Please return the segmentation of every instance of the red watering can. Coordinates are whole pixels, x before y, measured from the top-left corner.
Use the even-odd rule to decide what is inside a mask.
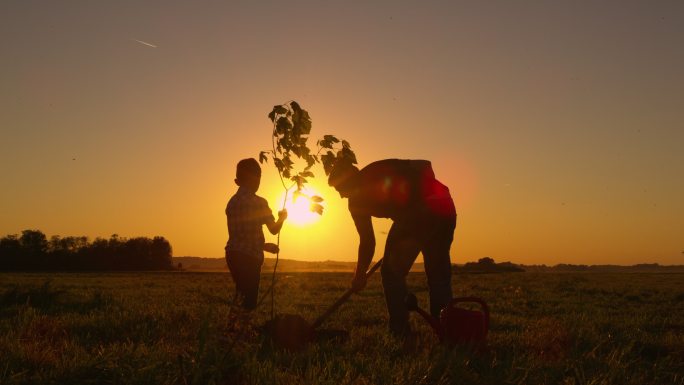
[[[422,309],[418,307],[417,300],[414,294],[410,293],[406,297],[405,302],[408,309],[419,313],[431,326],[441,341],[451,345],[460,344],[472,344],[476,345],[484,343],[489,329],[489,309],[484,300],[476,297],[461,297],[452,299],[446,307],[441,311],[439,320],[436,319]],[[477,303],[482,307],[482,311],[464,309],[456,306],[457,304],[471,302]]]

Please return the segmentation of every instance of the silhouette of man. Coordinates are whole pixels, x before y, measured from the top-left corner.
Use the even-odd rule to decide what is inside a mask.
[[[235,183],[239,186],[238,190],[230,199],[225,210],[227,221],[229,239],[225,248],[225,256],[229,270],[236,286],[237,295],[242,301],[243,308],[250,310],[256,308],[260,276],[260,272],[264,259],[264,251],[275,253],[279,251],[278,246],[272,243],[266,243],[261,225],[266,225],[270,232],[275,235],[279,232],[287,216],[287,210],[278,211],[278,220],[276,221],[266,200],[256,194],[260,185],[261,169],[258,162],[252,158],[238,161]]]
[[[406,277],[419,252],[423,253],[430,298],[430,312],[436,317],[452,298],[451,283],[451,266],[449,252],[456,223],[456,211],[448,188],[436,180],[430,161],[418,160],[387,159],[374,162],[360,170],[348,161],[338,161],[331,171],[328,181],[348,202],[349,210],[360,238],[357,266],[352,282],[352,289],[359,291],[366,286],[366,272],[374,255],[375,241],[371,217],[392,218],[393,223],[388,234],[381,271],[382,281],[389,317],[389,327],[392,334],[403,335],[409,334],[408,311],[404,302],[407,292]]]

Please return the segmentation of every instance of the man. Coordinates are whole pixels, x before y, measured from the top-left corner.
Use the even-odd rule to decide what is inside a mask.
[[[242,306],[249,310],[256,308],[261,267],[264,260],[264,251],[275,253],[279,252],[278,246],[272,243],[265,243],[262,225],[266,225],[270,232],[275,235],[279,232],[287,216],[287,211],[283,210],[278,213],[278,220],[276,221],[266,200],[256,194],[260,185],[261,169],[258,163],[254,158],[242,160],[238,163],[235,182],[240,188],[230,199],[225,210],[227,221],[229,238],[225,250],[225,256],[231,274],[236,286],[237,296],[242,298]]]
[[[447,187],[436,180],[430,162],[425,160],[386,159],[372,163],[360,170],[348,161],[338,161],[331,171],[328,182],[340,193],[341,197],[349,199],[349,210],[360,238],[357,267],[352,282],[352,288],[357,291],[366,286],[366,272],[374,255],[375,241],[371,217],[391,218],[393,222],[387,238],[381,271],[383,288],[390,319],[389,323],[390,331],[396,335],[404,335],[410,332],[407,309],[404,302],[407,292],[405,279],[419,252],[423,253],[430,296],[430,311],[433,316],[438,317],[441,310],[452,299],[451,282],[451,265],[449,252],[456,223],[456,211]]]

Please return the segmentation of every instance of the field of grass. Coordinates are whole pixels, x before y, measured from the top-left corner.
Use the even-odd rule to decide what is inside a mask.
[[[453,276],[454,294],[480,296],[490,303],[492,320],[487,349],[476,352],[463,348],[448,349],[439,345],[430,328],[415,314],[411,316],[415,337],[407,341],[391,338],[386,331],[386,316],[379,274],[371,278],[368,288],[351,299],[323,327],[349,330],[348,341],[320,341],[299,352],[277,351],[258,329],[271,315],[268,301],[255,312],[246,314],[230,306],[234,287],[227,273],[168,273],[46,274],[0,273],[0,384],[260,384],[680,384],[684,384],[684,274],[530,273]],[[351,273],[289,273],[280,275],[276,293],[276,313],[297,313],[313,321],[347,288]],[[422,307],[427,307],[425,274],[412,272],[408,280]],[[262,290],[271,279],[264,273]]]

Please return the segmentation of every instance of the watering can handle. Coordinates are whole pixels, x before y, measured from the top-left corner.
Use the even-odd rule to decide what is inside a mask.
[[[489,330],[490,322],[490,318],[489,307],[483,299],[476,297],[458,297],[452,299],[447,307],[454,307],[457,303],[468,302],[474,302],[479,304],[482,308],[485,315],[485,336]]]
[[[345,302],[349,299],[354,292],[354,290],[350,288],[329,308],[320,316],[314,321],[312,325],[312,329],[316,329],[338,308]],[[383,258],[381,258],[370,268],[366,274],[366,278],[368,278],[382,265]]]

